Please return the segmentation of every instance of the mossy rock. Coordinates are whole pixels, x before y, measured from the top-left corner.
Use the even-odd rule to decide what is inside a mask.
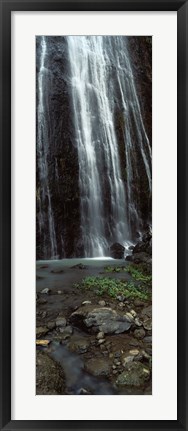
[[[124,372],[119,375],[115,383],[119,386],[133,386],[138,387],[142,386],[149,380],[150,376],[150,372],[149,368],[140,362],[131,362],[126,365],[126,368]]]

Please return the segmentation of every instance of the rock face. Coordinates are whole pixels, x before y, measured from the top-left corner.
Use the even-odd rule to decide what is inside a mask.
[[[55,395],[64,394],[65,384],[65,378],[62,367],[52,359],[45,353],[42,351],[37,351],[36,354],[36,395]]]
[[[115,243],[111,245],[110,250],[110,254],[112,258],[117,259],[123,259],[124,255],[124,251],[125,249],[123,245],[122,247],[122,245],[118,243]]]
[[[43,82],[45,85],[43,100],[48,117],[45,133],[44,143],[48,145],[47,163],[49,192],[51,197],[51,204],[54,221],[57,246],[57,253],[59,257],[72,257],[75,252],[78,257],[80,251],[77,249],[80,233],[80,208],[79,185],[79,177],[78,154],[73,133],[73,119],[70,92],[70,84],[68,79],[69,73],[69,61],[66,37],[54,37],[48,36],[46,39],[47,48],[45,58],[45,79]],[[47,194],[45,201],[42,202],[42,211],[44,218],[44,225],[41,231],[39,226],[42,195],[42,186],[40,178],[40,151],[37,150],[36,178],[37,196],[36,208],[37,214],[37,223],[36,227],[37,243],[37,259],[51,258],[48,215],[49,201]],[[41,65],[41,37],[36,37],[36,55],[37,113],[38,115],[39,87],[40,83],[38,78]],[[37,127],[37,142],[39,133]]]
[[[125,316],[119,314],[115,311],[110,308],[105,307],[101,308],[94,308],[87,306],[89,307],[82,307],[77,310],[71,315],[70,320],[73,325],[83,328],[89,332],[102,332],[105,334],[119,334],[127,331],[131,328],[132,324]]]

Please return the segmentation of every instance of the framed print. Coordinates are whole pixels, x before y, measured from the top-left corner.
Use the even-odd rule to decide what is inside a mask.
[[[1,265],[1,429],[77,429],[128,428],[186,429],[186,214],[187,202],[186,179],[186,147],[187,1],[151,2],[102,2],[1,1],[1,91],[1,127],[2,133],[1,156],[1,230],[2,234]]]

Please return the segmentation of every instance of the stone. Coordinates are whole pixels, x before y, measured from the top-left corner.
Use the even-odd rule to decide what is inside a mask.
[[[125,332],[129,330],[132,323],[124,316],[119,315],[116,311],[106,307],[102,308],[94,308],[89,305],[87,309],[85,306],[80,308],[70,315],[70,322],[74,325],[92,332],[102,332],[105,334],[117,334]]]
[[[139,298],[136,298],[134,302],[134,305],[137,307],[143,307],[145,304],[145,302],[140,300]]]
[[[121,356],[121,352],[120,351],[116,351],[114,354],[114,358],[120,358]]]
[[[144,338],[146,333],[145,333],[144,329],[140,328],[142,329],[136,329],[134,332],[134,336],[138,339],[143,339]]]
[[[126,261],[132,261],[133,260],[133,256],[131,255],[127,255],[125,258]]]
[[[87,300],[86,300],[82,302],[82,305],[87,305],[93,303],[91,301]]]
[[[104,300],[100,300],[98,303],[101,307],[105,307],[106,303]]]
[[[44,288],[41,292],[41,294],[49,294],[50,293],[50,289],[48,288]]]
[[[110,365],[107,361],[106,359],[100,358],[92,358],[86,362],[85,367],[86,371],[95,376],[108,376],[110,373]]]
[[[135,356],[139,354],[139,350],[137,349],[133,349],[129,351],[129,354],[133,356]]]
[[[114,364],[117,366],[121,365],[121,363],[118,359],[114,359]]]
[[[143,326],[142,325],[142,322],[137,316],[134,321],[135,325],[139,327]]]
[[[142,237],[142,241],[145,242],[149,242],[152,238],[152,234],[150,229],[148,229],[143,235]]]
[[[150,355],[151,357],[152,355],[152,347],[149,347],[149,346],[145,348],[146,353]]]
[[[132,309],[131,311],[130,309],[130,313],[133,317],[134,319],[137,315],[136,311]]]
[[[119,386],[133,386],[138,387],[142,386],[149,380],[150,376],[150,372],[149,368],[144,365],[140,362],[136,362],[132,361],[134,362],[130,362],[125,365],[126,369],[124,372],[119,375],[115,383]]]
[[[143,341],[146,343],[151,344],[152,342],[152,337],[150,336],[146,336]]]
[[[57,268],[53,269],[52,268],[51,273],[55,274],[59,274],[64,273],[64,270],[60,268],[55,269]]]
[[[122,302],[121,301],[118,305],[119,308],[121,309],[125,307],[125,304]]]
[[[125,315],[126,319],[130,322],[133,322],[134,320],[133,315],[129,312],[128,311]]]
[[[56,327],[63,327],[63,329],[66,325],[66,320],[63,316],[61,317],[59,316],[56,320]]]
[[[39,338],[42,336],[44,336],[48,333],[49,329],[46,327],[39,326],[41,327],[37,327],[36,330],[36,337]]]
[[[65,394],[65,377],[64,372],[62,367],[51,358],[43,351],[37,349],[36,356],[36,395],[57,395],[61,394],[61,395]]]
[[[138,264],[140,263],[144,263],[151,264],[152,261],[150,256],[145,252],[138,252],[140,253],[136,253],[131,256],[131,261]]]
[[[86,338],[81,339],[72,341],[68,344],[68,347],[71,352],[73,352],[77,353],[82,354],[87,352],[90,344],[89,340]]]
[[[110,246],[110,254],[112,258],[117,259],[123,259],[124,257],[124,255],[125,247],[118,243],[115,243]]]
[[[151,357],[145,350],[141,350],[143,351],[141,352],[143,356],[145,359],[150,360],[151,358]]]
[[[100,344],[100,346],[99,346],[101,351],[103,352],[106,351],[106,346],[104,344]]]
[[[133,255],[136,254],[144,252],[148,254],[150,257],[152,254],[152,236],[151,231],[148,230],[142,237],[142,239],[138,241],[138,242],[135,246],[133,250]]]
[[[135,246],[133,250],[133,254],[144,252],[146,251],[147,247],[146,243],[142,241],[139,241]]]
[[[49,321],[47,324],[48,329],[51,330],[55,329],[56,325],[56,323],[52,321]]]
[[[82,270],[88,268],[86,266],[81,263],[80,263],[78,264],[77,264],[71,267],[71,269],[81,269]]]
[[[144,329],[148,330],[149,331],[153,330],[152,329],[152,320],[150,319],[148,319],[144,321],[143,324]]]
[[[64,340],[70,337],[73,333],[73,328],[71,326],[68,326],[64,327],[60,327],[59,330],[62,335],[62,340]]]
[[[87,390],[84,388],[80,388],[78,392],[78,395],[91,395],[91,393]]]
[[[100,339],[98,342],[99,345],[104,343],[105,341],[105,339]]]
[[[99,332],[96,337],[98,340],[105,338],[104,337],[104,332]]]
[[[123,302],[125,302],[123,301],[127,298],[123,295],[119,295],[115,298],[119,300],[117,301]]]
[[[130,340],[129,345],[134,347],[138,347],[139,345],[139,341],[135,339],[131,339],[133,340]]]
[[[143,309],[141,314],[145,317],[146,316],[149,318],[151,318],[152,314],[152,306],[150,305],[147,307],[146,307]]]
[[[125,367],[127,363],[128,365],[128,363],[133,361],[134,360],[134,356],[128,355],[130,356],[125,356],[122,360],[123,367],[124,365]]]

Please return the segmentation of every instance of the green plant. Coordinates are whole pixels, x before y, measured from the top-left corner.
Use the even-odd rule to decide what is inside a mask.
[[[133,298],[138,298],[142,300],[147,300],[151,297],[150,289],[148,290],[147,286],[137,286],[135,283],[122,280],[114,279],[106,277],[98,277],[90,276],[92,277],[87,277],[83,279],[81,285],[80,283],[80,288],[85,289],[92,289],[97,295],[101,296],[105,294],[116,299],[118,295],[122,295],[126,298],[135,299]]]
[[[107,273],[113,273],[113,272],[117,273],[125,271],[125,267],[118,267],[108,266],[104,268],[104,271]]]
[[[142,269],[137,266],[138,267],[136,267],[132,265],[128,265],[126,268],[126,271],[136,280],[146,284],[151,283],[152,277],[151,275],[145,274],[143,273]]]

